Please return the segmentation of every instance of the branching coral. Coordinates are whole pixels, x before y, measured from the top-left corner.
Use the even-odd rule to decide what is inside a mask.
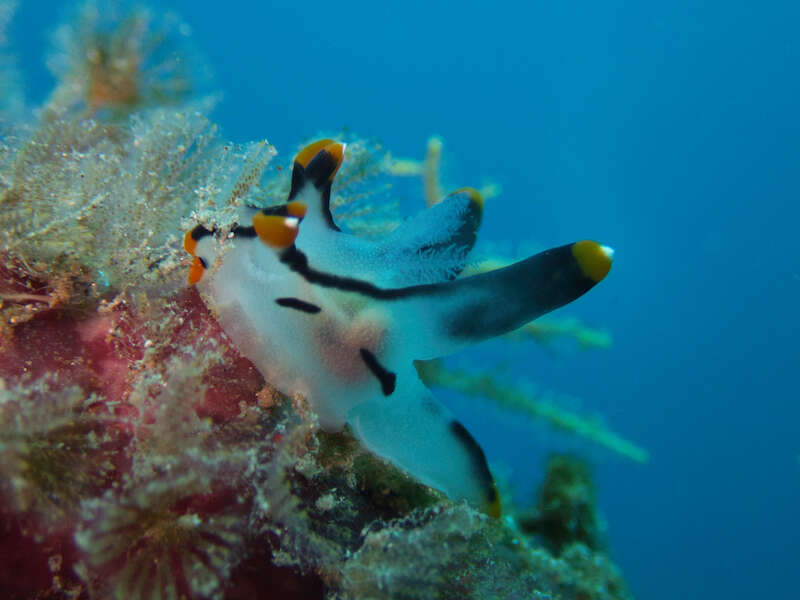
[[[576,317],[560,318],[552,317],[547,319],[543,319],[528,323],[516,331],[506,335],[506,339],[517,340],[528,338],[545,347],[551,346],[559,340],[572,340],[582,349],[605,349],[610,347],[612,343],[611,334],[606,331],[589,327],[580,322]]]
[[[444,142],[439,136],[431,136],[427,142],[426,153],[423,160],[405,159],[392,158],[386,168],[391,175],[398,177],[421,177],[423,195],[426,205],[430,207],[442,201],[448,191],[441,184],[442,160]],[[501,191],[500,185],[492,181],[484,181],[478,189],[484,200],[489,200],[499,195]]]
[[[566,410],[551,399],[543,395],[538,397],[530,391],[502,383],[491,374],[448,368],[442,360],[419,362],[417,367],[421,377],[428,385],[445,387],[469,396],[488,398],[507,410],[523,414],[532,419],[544,421],[553,427],[598,444],[620,455],[640,463],[648,462],[649,456],[646,450],[610,431],[599,418],[582,416]]]

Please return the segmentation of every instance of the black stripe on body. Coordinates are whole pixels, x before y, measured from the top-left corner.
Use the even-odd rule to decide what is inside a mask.
[[[487,503],[491,504],[497,500],[497,493],[493,478],[489,469],[483,450],[474,438],[469,432],[459,421],[453,420],[450,424],[450,429],[466,449],[472,461],[474,475],[479,478],[483,487],[485,488],[486,499]]]
[[[318,306],[293,297],[286,297],[282,298],[277,298],[274,302],[283,307],[292,308],[299,311],[311,314],[315,314],[320,312],[321,308]]]
[[[295,246],[291,246],[281,253],[280,260],[292,270],[300,275],[310,283],[324,287],[359,293],[369,297],[381,300],[391,300],[429,293],[439,293],[435,285],[422,285],[399,288],[380,288],[366,281],[348,277],[343,277],[316,270],[309,266],[307,256]]]
[[[236,237],[251,238],[255,238],[257,234],[253,226],[244,226],[234,225],[231,231],[234,235]]]
[[[573,253],[574,243],[548,250],[503,268],[481,274],[445,282],[396,288],[381,288],[363,280],[335,275],[314,269],[309,265],[307,256],[294,245],[281,252],[280,261],[311,284],[360,294],[378,300],[390,301],[416,297],[430,298],[432,302],[446,301],[439,317],[444,334],[451,338],[467,341],[483,340],[509,332],[542,315],[577,299],[597,283],[585,274]]]
[[[266,215],[270,215],[287,217],[290,216],[288,210],[288,202],[287,204],[277,205],[268,207],[261,209],[261,212]]]
[[[292,201],[297,195],[306,182],[305,169],[299,162],[295,162],[293,166],[290,192],[287,200]]]
[[[382,391],[385,396],[389,396],[394,392],[396,384],[396,374],[387,370],[377,359],[373,353],[363,347],[358,350],[362,359],[368,368],[379,381],[381,385]]]
[[[331,186],[331,182],[328,182],[321,190],[321,198],[320,202],[321,206],[321,210],[326,222],[330,228],[336,231],[341,231],[334,221],[330,208]]]
[[[191,231],[190,235],[192,240],[196,242],[204,238],[212,235],[213,231],[208,229],[202,225],[196,225]]]
[[[494,335],[507,332],[542,314],[564,305],[580,296],[596,284],[584,274],[572,253],[572,243],[537,254],[504,268],[473,276],[441,283],[417,285],[398,288],[381,288],[363,280],[335,275],[314,269],[309,265],[307,256],[293,245],[282,252],[279,260],[310,283],[329,288],[358,293],[379,300],[393,300],[411,297],[445,294],[457,296],[461,292],[486,291],[486,302],[471,302],[461,311],[456,313],[452,331],[453,335],[470,336],[470,321],[475,322],[474,329],[495,331]],[[509,325],[509,318],[519,322],[515,325]]]
[[[297,218],[302,221],[302,218],[296,216],[289,213],[289,202],[279,205],[275,205],[260,209],[260,212],[265,215]]]

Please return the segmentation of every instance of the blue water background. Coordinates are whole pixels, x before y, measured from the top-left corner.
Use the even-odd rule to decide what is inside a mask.
[[[215,117],[229,138],[238,141],[266,138],[290,155],[300,140],[343,128],[380,140],[398,156],[421,156],[429,135],[442,135],[446,145],[446,182],[477,186],[485,176],[501,184],[504,193],[487,206],[484,237],[503,242],[509,251],[556,245],[588,237],[615,246],[618,256],[608,280],[563,312],[614,332],[611,351],[551,355],[525,345],[502,351],[511,377],[527,376],[547,388],[582,398],[584,410],[604,412],[611,427],[651,450],[651,462],[642,467],[579,443],[570,445],[596,463],[601,509],[609,522],[612,550],[638,598],[657,600],[672,598],[796,598],[800,563],[800,405],[797,387],[800,290],[800,185],[797,180],[800,163],[800,4],[787,2],[640,2],[613,0],[606,2],[284,2],[257,8],[254,3],[173,0],[162,5],[177,11],[193,26],[195,41],[216,71],[215,87],[226,93]],[[450,399],[463,421],[476,433],[493,463],[508,463],[521,495],[540,480],[545,453],[564,442],[542,428],[531,429],[480,404]],[[61,2],[24,2],[13,34],[32,97],[40,100],[52,82],[41,64],[45,34],[63,13]],[[502,345],[477,351],[501,353]]]

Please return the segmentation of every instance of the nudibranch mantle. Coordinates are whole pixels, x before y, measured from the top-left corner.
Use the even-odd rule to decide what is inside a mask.
[[[482,450],[466,429],[432,395],[419,379],[412,361],[444,356],[461,348],[507,332],[582,295],[606,276],[611,264],[611,249],[589,240],[554,248],[496,271],[455,279],[475,241],[483,209],[479,193],[467,188],[454,192],[439,204],[405,222],[382,241],[369,241],[341,231],[330,212],[331,185],[344,156],[344,144],[322,139],[300,151],[294,162],[290,195],[285,204],[264,209],[243,209],[239,223],[225,241],[200,225],[185,235],[185,248],[194,258],[189,277],[240,351],[252,361],[270,383],[282,391],[303,393],[318,415],[321,427],[337,432],[346,424],[370,451],[389,460],[419,480],[457,500],[465,499],[491,514],[499,514],[499,499]]]

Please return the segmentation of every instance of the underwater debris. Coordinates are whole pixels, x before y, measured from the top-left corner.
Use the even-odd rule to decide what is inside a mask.
[[[599,418],[582,416],[569,411],[545,397],[537,397],[529,391],[501,383],[491,374],[446,367],[443,360],[417,361],[416,366],[420,376],[427,385],[447,388],[468,396],[489,399],[507,410],[524,414],[535,420],[542,420],[555,428],[600,445],[635,462],[646,463],[649,459],[649,454],[646,450],[610,431]]]
[[[110,0],[90,0],[81,5],[73,22],[61,26],[53,37],[53,46],[47,64],[59,83],[46,105],[59,112],[70,110],[84,110],[94,115],[103,110],[110,111],[110,116],[119,118],[134,110],[156,105],[164,106],[185,101],[208,76],[202,72],[199,61],[193,60],[194,51],[188,46],[189,27],[173,14],[158,16],[142,6],[132,8],[125,2]]]

